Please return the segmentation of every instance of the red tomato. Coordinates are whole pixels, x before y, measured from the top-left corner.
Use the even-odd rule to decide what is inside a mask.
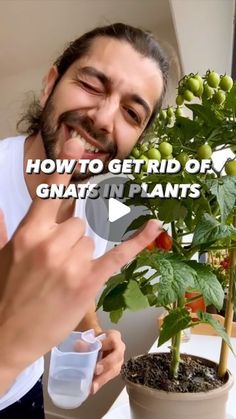
[[[228,269],[230,265],[231,261],[230,257],[226,257],[225,259],[220,262],[221,268],[224,269]]]
[[[146,245],[146,249],[151,251],[151,250],[155,249],[156,245],[155,241],[151,242],[147,247]]]
[[[166,232],[164,230],[155,240],[156,246],[160,249],[165,250],[163,251],[168,251],[172,249],[173,241],[172,237]]]

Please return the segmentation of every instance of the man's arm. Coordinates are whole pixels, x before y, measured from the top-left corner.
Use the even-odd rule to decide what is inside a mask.
[[[92,303],[88,311],[84,317],[74,330],[79,331],[85,331],[90,329],[94,329],[95,333],[95,335],[99,335],[99,334],[103,333],[103,331],[99,323],[98,317],[96,313],[96,304],[94,303]]]

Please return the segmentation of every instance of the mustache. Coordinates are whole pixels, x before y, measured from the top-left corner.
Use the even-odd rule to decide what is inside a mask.
[[[80,126],[87,134],[95,140],[101,145],[101,149],[110,154],[113,159],[117,153],[117,145],[113,142],[112,138],[107,135],[102,131],[95,128],[92,122],[86,115],[82,115],[79,111],[68,111],[64,113],[59,117],[59,124],[63,123],[72,127]]]

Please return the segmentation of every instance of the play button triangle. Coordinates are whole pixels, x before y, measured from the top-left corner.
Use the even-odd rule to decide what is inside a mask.
[[[108,204],[108,212],[109,222],[113,222],[128,214],[132,210],[128,206],[113,198],[110,198]]]

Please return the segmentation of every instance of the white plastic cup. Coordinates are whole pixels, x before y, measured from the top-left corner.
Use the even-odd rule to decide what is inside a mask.
[[[48,389],[48,393],[53,403],[58,407],[65,409],[73,409],[79,406],[85,401],[89,394],[97,361],[99,357],[100,351],[102,346],[101,341],[104,336],[95,337],[93,329],[85,332],[72,332],[67,339],[57,346],[52,349],[49,370]]]

